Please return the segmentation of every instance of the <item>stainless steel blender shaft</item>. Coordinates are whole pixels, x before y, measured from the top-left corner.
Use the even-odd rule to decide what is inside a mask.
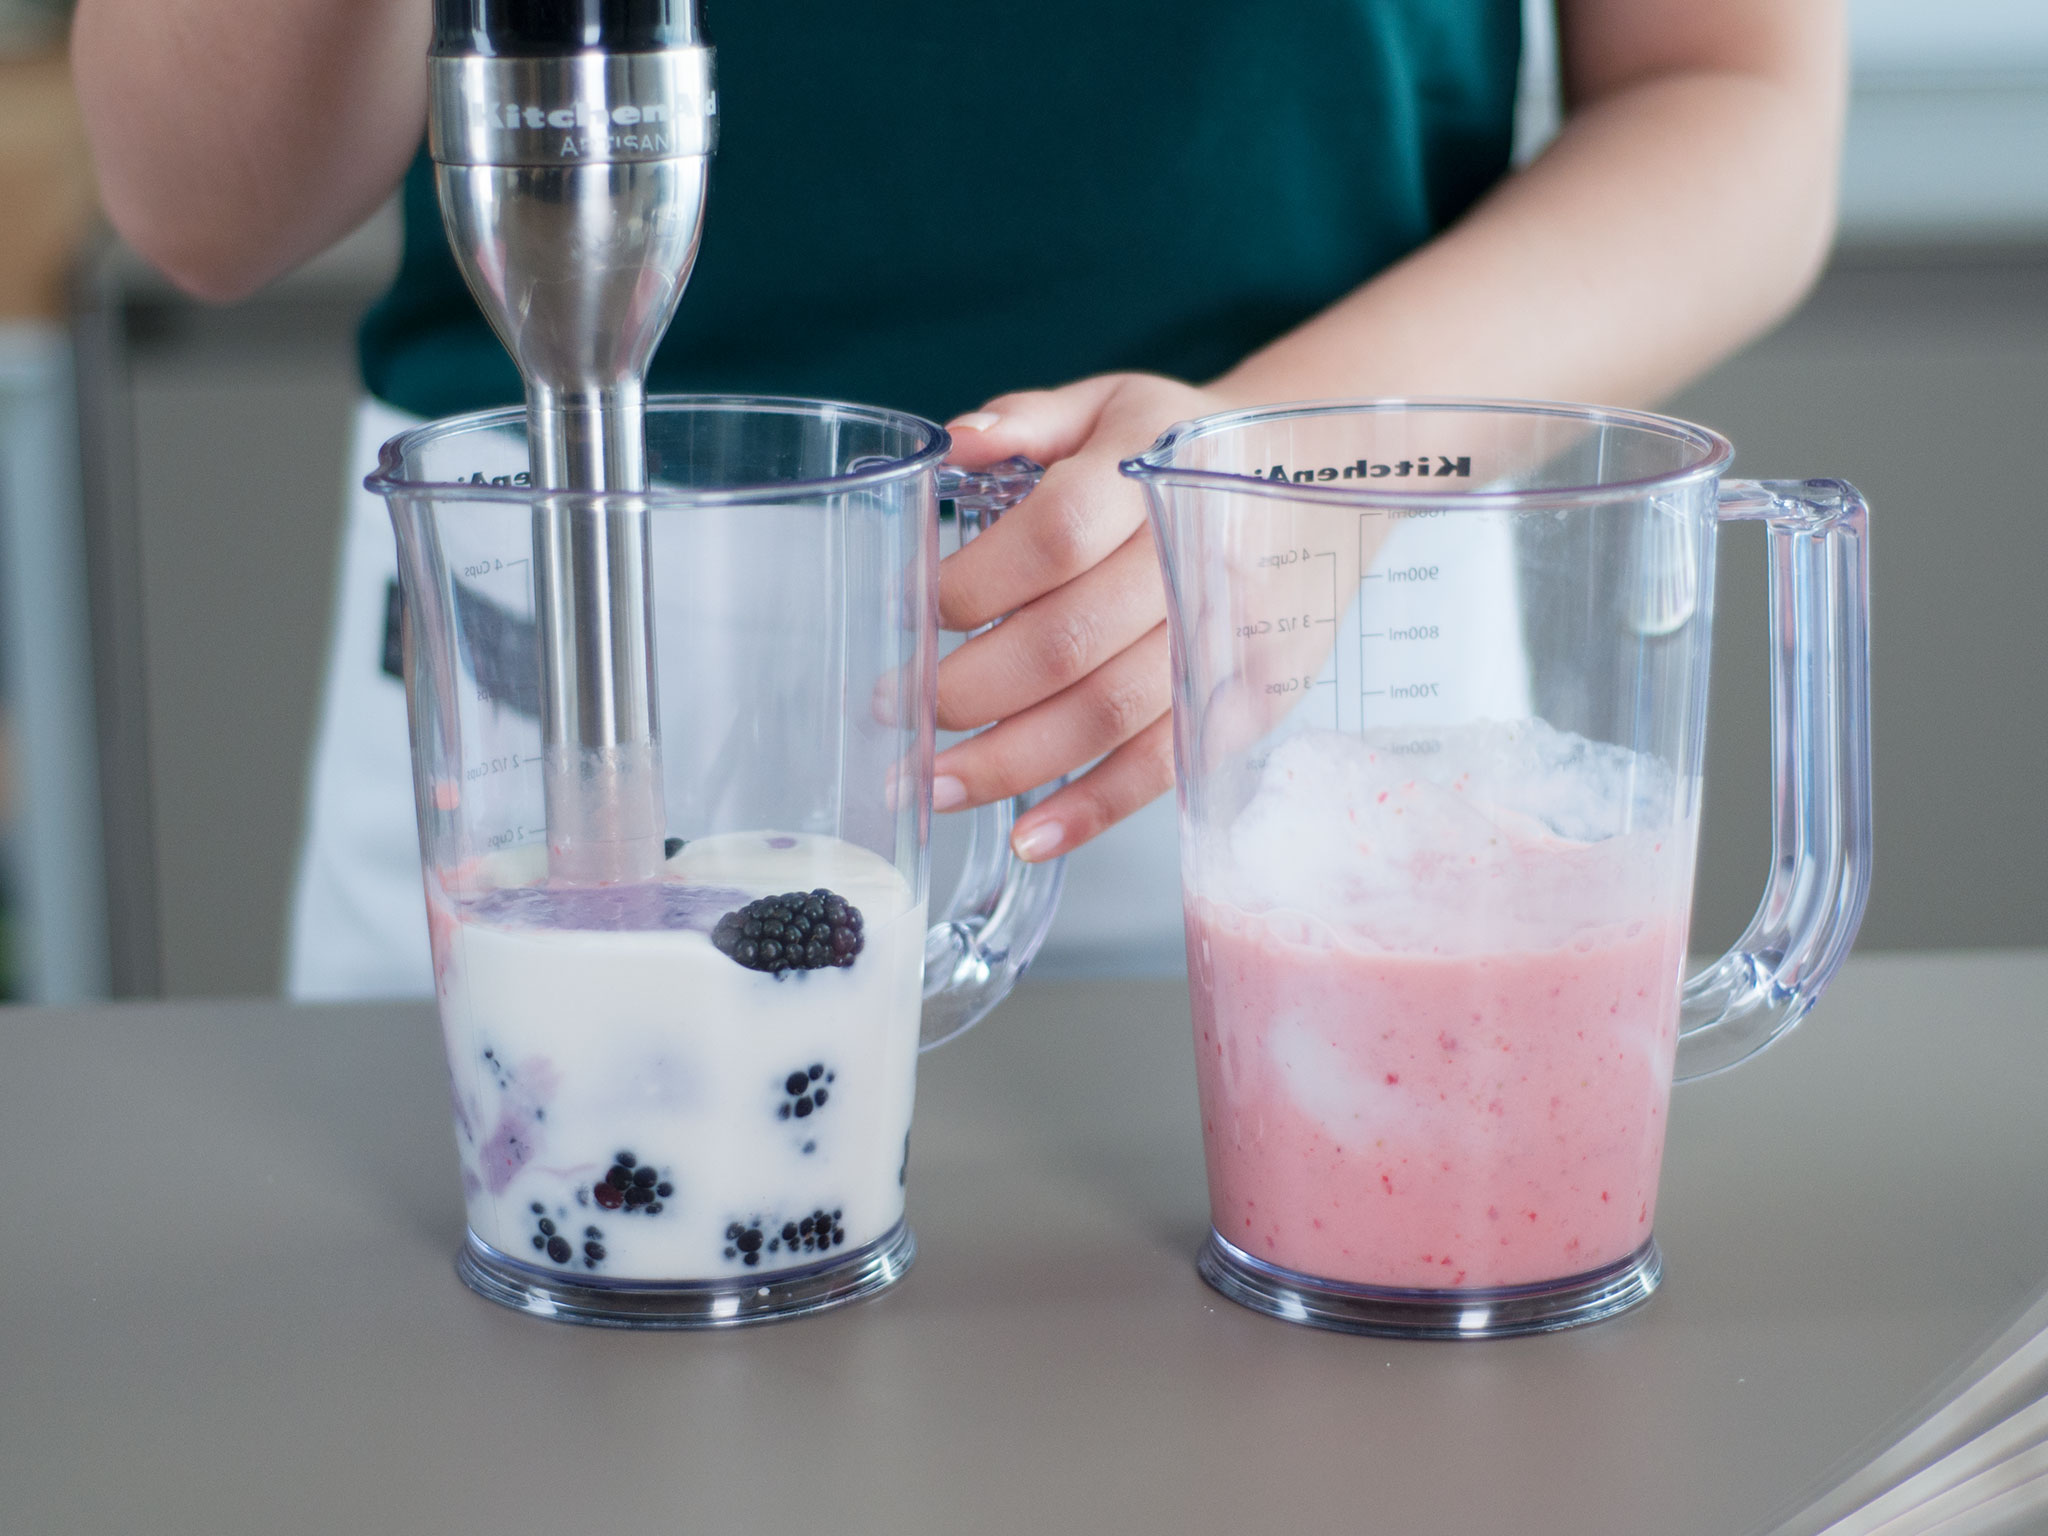
[[[696,259],[715,109],[708,49],[692,44],[624,54],[592,49],[533,56],[439,53],[432,60],[430,140],[444,222],[459,265],[526,382],[532,484],[569,493],[538,505],[533,533],[535,586],[542,669],[541,708],[551,873],[582,884],[647,878],[660,868],[665,835],[648,581],[649,545],[645,510],[628,498],[585,499],[572,493],[645,490],[644,376]]]

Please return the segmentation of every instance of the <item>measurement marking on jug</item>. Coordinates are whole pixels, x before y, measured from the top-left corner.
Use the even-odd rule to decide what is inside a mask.
[[[1402,629],[1362,633],[1361,638],[1383,640],[1394,643],[1435,641],[1440,638],[1440,626],[1431,624],[1415,624]]]
[[[1366,699],[1384,696],[1384,689],[1369,689],[1365,687],[1367,676],[1367,641],[1384,637],[1384,631],[1366,631],[1367,611],[1365,597],[1367,581],[1381,579],[1380,575],[1369,570],[1373,551],[1368,546],[1376,543],[1383,535],[1381,530],[1368,524],[1367,518],[1384,516],[1383,512],[1361,512],[1357,530],[1357,553],[1359,624],[1355,681],[1358,699],[1358,728],[1362,733],[1367,726],[1365,704]]]
[[[1423,565],[1419,564],[1383,572],[1362,574],[1360,580],[1385,580],[1391,583],[1420,583],[1436,581],[1440,576],[1440,567],[1436,565]]]
[[[1271,634],[1281,634],[1294,633],[1317,624],[1332,623],[1330,619],[1316,619],[1308,614],[1297,614],[1266,620],[1255,620],[1236,627],[1235,633],[1238,638],[1254,638]]]
[[[501,773],[534,767],[540,763],[539,755],[511,753],[487,759],[468,765],[465,769],[465,779],[474,781]]]
[[[1445,700],[1448,683],[1441,678],[1414,677],[1416,668],[1436,665],[1434,658],[1443,642],[1455,643],[1458,631],[1439,610],[1458,577],[1457,567],[1432,560],[1433,546],[1403,543],[1398,525],[1418,519],[1445,517],[1443,508],[1394,509],[1382,514],[1361,514],[1359,528],[1358,728],[1362,733],[1381,725],[1401,725],[1370,704],[1375,699],[1409,706]],[[1429,753],[1441,749],[1435,738],[1420,737],[1390,746],[1402,753]],[[1377,607],[1366,582],[1378,580]],[[1366,524],[1366,515],[1382,515],[1380,524]],[[1377,560],[1382,564],[1378,571],[1367,569]]]
[[[1329,605],[1327,615],[1321,617],[1308,608],[1247,619],[1233,626],[1233,637],[1241,642],[1304,636],[1317,626],[1332,626],[1333,632],[1343,619],[1338,551],[1331,549],[1320,550],[1304,545],[1294,545],[1255,556],[1255,568],[1275,573],[1325,560],[1329,562]],[[1339,681],[1334,675],[1319,681],[1314,673],[1301,673],[1258,684],[1264,695],[1278,697],[1326,688],[1331,690],[1331,729],[1337,729],[1341,712]],[[1306,593],[1291,600],[1300,602]]]
[[[1336,551],[1318,552],[1317,558],[1328,558],[1330,562],[1330,589],[1331,593],[1329,617],[1315,622],[1330,624],[1333,628],[1330,657],[1330,677],[1317,685],[1331,689],[1331,706],[1330,729],[1335,733],[1341,726],[1341,692],[1337,686],[1337,668],[1335,628],[1343,611],[1339,599],[1339,564]]]
[[[1257,557],[1256,567],[1261,569],[1280,568],[1317,559],[1327,558],[1335,560],[1335,551],[1314,551],[1305,547],[1291,547],[1284,550]]]
[[[1288,677],[1276,682],[1271,682],[1264,685],[1264,692],[1268,695],[1277,696],[1298,692],[1305,692],[1314,688],[1333,686],[1330,680],[1319,682],[1310,674],[1301,674]]]

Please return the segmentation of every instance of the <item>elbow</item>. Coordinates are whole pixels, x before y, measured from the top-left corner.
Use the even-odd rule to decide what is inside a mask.
[[[1776,320],[1791,312],[1808,296],[1825,268],[1836,241],[1848,88],[1845,46],[1837,38],[1835,46],[1818,52],[1829,61],[1827,67],[1782,71],[1771,81],[1777,111],[1758,113],[1770,147],[1766,152],[1775,162],[1763,179],[1778,187],[1778,206],[1771,236],[1776,247]]]
[[[145,259],[183,293],[209,305],[230,305],[251,297],[270,280],[269,275],[204,257],[188,258],[183,256],[166,260],[144,253]]]
[[[247,297],[282,270],[266,264],[263,242],[246,238],[252,221],[231,216],[236,199],[223,178],[221,147],[194,133],[175,103],[163,97],[160,77],[136,68],[132,37],[111,29],[106,4],[80,5],[72,33],[72,72],[102,210],[111,226],[137,254],[181,290],[208,303],[230,303]]]
[[[1808,179],[1805,189],[1781,215],[1774,235],[1779,254],[1773,322],[1790,314],[1810,293],[1821,276],[1834,249],[1838,216],[1839,155],[1831,150]]]
[[[1740,225],[1748,252],[1747,317],[1740,328],[1748,339],[1787,318],[1812,293],[1834,250],[1837,231],[1842,129],[1840,102],[1833,92],[1809,92],[1773,83],[1763,97],[1752,96],[1746,171],[1728,188],[1730,206],[1747,206],[1752,214]]]
[[[260,259],[262,253],[234,239],[225,222],[206,218],[202,209],[179,210],[152,206],[146,199],[122,195],[118,188],[102,187],[102,203],[111,226],[142,259],[185,294],[208,304],[225,305],[245,300],[277,276],[282,269]]]

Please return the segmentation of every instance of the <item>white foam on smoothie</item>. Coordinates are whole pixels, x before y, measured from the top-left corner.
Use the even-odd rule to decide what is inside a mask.
[[[465,872],[461,896],[432,891],[437,967],[470,1225],[481,1239],[514,1259],[579,1280],[734,1280],[837,1258],[886,1235],[902,1217],[904,1152],[911,1118],[925,921],[921,903],[889,860],[831,837],[748,832],[703,839],[682,849],[659,886],[592,893],[564,902],[539,884],[531,854],[500,854]],[[747,970],[712,945],[707,931],[719,912],[762,896],[823,886],[862,911],[865,943],[850,967],[775,974]],[[658,1211],[603,1207],[596,1188],[623,1149],[670,1188]],[[828,1248],[782,1241],[782,1230],[823,1211],[844,1236]],[[752,1265],[729,1230],[736,1224],[761,1226]],[[827,1074],[798,1095],[787,1085],[815,1065]],[[569,1245],[566,1261],[548,1255],[550,1235]],[[822,1085],[827,1101],[794,1107]],[[604,1257],[587,1263],[591,1240]]]
[[[1546,948],[1647,912],[1667,913],[1691,877],[1692,798],[1658,759],[1567,733],[1534,719],[1478,722],[1434,731],[1435,751],[1415,752],[1412,732],[1353,735],[1319,730],[1297,734],[1272,749],[1252,798],[1221,835],[1197,844],[1188,883],[1195,894],[1300,930],[1297,942],[1347,942],[1407,952],[1470,953],[1504,946]]]

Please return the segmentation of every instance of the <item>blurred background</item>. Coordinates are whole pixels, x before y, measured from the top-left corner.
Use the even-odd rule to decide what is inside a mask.
[[[393,269],[398,228],[388,211],[334,250],[245,304],[217,310],[188,302],[99,229],[61,56],[62,5],[0,0],[0,699],[0,990],[17,998],[274,993],[327,629],[355,374],[352,327]],[[1837,475],[1857,481],[1873,504],[1878,859],[1864,947],[1999,947],[2048,943],[2048,826],[2033,779],[2048,756],[2047,530],[2030,453],[2048,442],[2048,4],[2028,0],[1854,0],[1855,68],[1839,249],[1813,296],[1787,324],[1666,404],[1731,436],[1748,475]],[[1752,527],[1725,535],[1695,949],[1732,940],[1752,908],[1769,860],[1763,539]],[[1072,904],[1040,966],[1070,974],[1179,968],[1177,901],[1169,888],[1136,902]],[[1771,240],[1774,233],[1732,207],[1706,209],[1673,239]],[[1115,844],[1077,858],[1077,884],[1123,857]],[[1123,845],[1172,836],[1161,807]],[[1532,136],[1544,119],[1539,69],[1528,102]]]

